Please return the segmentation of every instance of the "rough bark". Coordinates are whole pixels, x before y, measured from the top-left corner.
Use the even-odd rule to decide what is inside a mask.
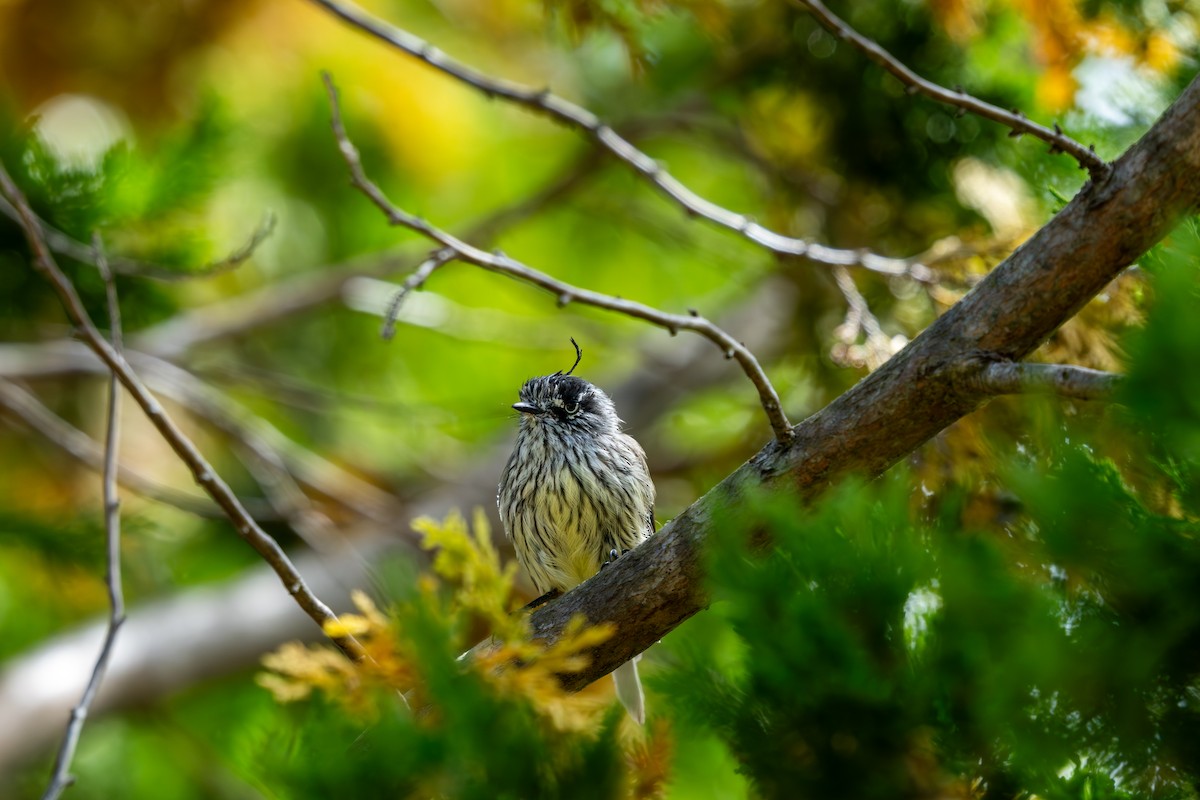
[[[580,613],[593,623],[615,622],[619,634],[594,650],[588,670],[561,677],[565,686],[577,690],[652,645],[705,605],[699,552],[717,510],[732,507],[746,486],[786,488],[809,500],[846,474],[877,476],[947,426],[978,408],[989,397],[977,377],[989,364],[1023,359],[1123,270],[1169,232],[1182,216],[1200,207],[1200,81],[1198,77],[1099,183],[1088,183],[1065,208],[900,353],[819,412],[795,427],[796,438],[788,446],[768,445],[645,543],[584,584],[532,614],[536,636],[553,641],[570,618]]]

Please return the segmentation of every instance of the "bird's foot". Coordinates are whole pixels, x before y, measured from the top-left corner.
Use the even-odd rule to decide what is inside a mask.
[[[561,596],[562,592],[558,589],[552,589],[525,605],[521,611],[532,611],[549,602]]]
[[[609,551],[609,560],[602,563],[600,569],[602,570],[618,559],[623,553],[614,548]]]

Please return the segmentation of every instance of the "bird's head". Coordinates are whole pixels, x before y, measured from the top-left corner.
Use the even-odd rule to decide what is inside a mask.
[[[556,431],[598,434],[616,432],[621,424],[611,400],[602,390],[585,380],[571,375],[581,358],[579,347],[575,345],[577,353],[575,364],[567,371],[528,379],[519,391],[519,401],[512,407],[522,414],[522,427],[547,425]]]

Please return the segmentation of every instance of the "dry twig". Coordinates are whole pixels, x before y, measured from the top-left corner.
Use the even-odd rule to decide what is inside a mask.
[[[337,619],[332,611],[313,594],[282,548],[246,511],[237,497],[147,389],[125,359],[100,333],[90,318],[74,286],[58,266],[43,238],[36,219],[25,198],[4,168],[0,165],[0,190],[17,210],[36,266],[48,279],[58,295],[69,318],[85,342],[119,379],[155,427],[189,469],[197,481],[227,514],[235,529],[273,568],[286,589],[310,617],[321,627]],[[362,648],[351,637],[333,640],[348,656],[357,657]]]
[[[446,249],[452,251],[454,258],[544,289],[555,296],[560,306],[576,302],[641,319],[675,334],[681,329],[695,331],[717,345],[728,358],[736,360],[758,391],[761,403],[777,440],[784,444],[792,439],[792,426],[783,409],[776,391],[752,352],[741,343],[709,320],[694,312],[687,315],[670,314],[643,304],[572,286],[553,278],[499,252],[489,253],[471,245],[421,219],[394,206],[377,186],[366,176],[357,150],[346,134],[342,121],[337,91],[328,73],[322,75],[330,98],[333,130],[341,153],[350,171],[353,184],[383,212],[392,224],[408,228],[438,243],[442,249],[434,258],[439,258]]]
[[[886,257],[863,250],[843,250],[777,233],[756,222],[749,216],[731,211],[698,195],[674,177],[657,161],[639,149],[586,109],[552,93],[547,89],[536,89],[490,76],[452,58],[429,43],[406,31],[375,18],[354,5],[336,0],[312,0],[346,22],[492,98],[500,98],[542,115],[582,133],[631,168],[691,216],[699,217],[736,233],[777,254],[803,258],[814,263],[830,266],[855,266],[890,275],[907,275],[926,282],[932,276],[927,268],[910,260]]]
[[[1030,120],[1018,111],[1008,111],[967,94],[959,88],[951,90],[922,78],[875,42],[859,33],[834,14],[819,0],[792,0],[805,9],[835,36],[848,42],[903,83],[911,93],[919,93],[938,101],[1002,124],[1011,129],[1010,136],[1029,134],[1050,144],[1052,153],[1064,152],[1070,155],[1089,173],[1093,180],[1098,180],[1108,174],[1110,166],[1091,149],[1065,135],[1057,124],[1051,129]]]
[[[109,662],[118,633],[125,621],[125,611],[120,564],[120,506],[117,483],[120,418],[120,388],[115,369],[110,373],[103,478],[103,488],[106,549],[106,584],[109,596],[110,614],[104,639],[83,694],[72,710],[64,737],[57,753],[50,782],[42,800],[56,800],[74,781],[70,768],[84,724]],[[105,284],[110,328],[111,348],[119,355],[122,349],[121,318],[114,280],[98,233],[92,238],[95,261]]]

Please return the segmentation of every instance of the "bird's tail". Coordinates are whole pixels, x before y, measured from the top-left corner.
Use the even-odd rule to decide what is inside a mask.
[[[619,667],[612,673],[616,688],[616,695],[631,717],[639,724],[644,724],[645,714],[644,697],[637,669],[636,662],[641,658],[638,656]]]

